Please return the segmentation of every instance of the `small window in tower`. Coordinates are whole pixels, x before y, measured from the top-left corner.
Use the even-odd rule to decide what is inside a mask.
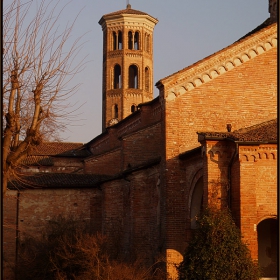
[[[134,103],[131,107],[131,113],[134,113],[137,109],[136,105]]]
[[[130,65],[129,68],[129,88],[132,88],[137,89],[138,87],[138,69],[136,65]]]
[[[128,49],[132,49],[133,47],[133,35],[131,31],[129,31],[128,34]]]
[[[121,80],[122,76],[121,75],[121,69],[120,65],[116,64],[114,68],[114,89],[118,89],[122,87]]]
[[[139,32],[136,32],[134,35],[134,48],[135,50],[139,50]]]
[[[116,32],[113,32],[113,50],[116,50],[117,48],[117,37]]]
[[[116,103],[113,107],[112,117],[116,119],[118,118],[118,106]]]
[[[145,67],[145,91],[149,92],[150,90],[150,72],[148,67]]]
[[[118,48],[120,51],[123,47],[122,38],[122,33],[120,30],[118,33]]]

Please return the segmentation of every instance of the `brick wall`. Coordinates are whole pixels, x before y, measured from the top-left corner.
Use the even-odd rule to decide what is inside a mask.
[[[224,208],[228,206],[230,197],[229,191],[231,180],[229,177],[229,167],[232,161],[235,154],[235,144],[228,141],[210,141],[208,140],[205,145],[206,154],[204,160],[204,168],[206,173],[207,173],[204,179],[204,193],[208,195],[205,198],[205,205],[212,207]]]
[[[185,173],[185,177],[183,181],[184,186],[181,190],[181,194],[184,200],[184,203],[181,210],[180,216],[183,221],[185,221],[184,226],[184,232],[185,232],[183,240],[177,240],[178,244],[180,245],[175,247],[179,248],[180,246],[179,252],[183,255],[185,249],[191,237],[192,232],[191,227],[191,210],[192,196],[197,182],[203,175],[203,167],[202,154],[200,149],[191,155],[187,154],[181,159],[180,168],[184,169]]]
[[[276,157],[277,151],[275,145],[262,145],[257,148],[253,146],[240,147],[240,222],[242,234],[244,237],[244,241],[248,243],[253,258],[257,260],[258,256],[257,235],[256,227],[259,222],[266,218],[277,216],[277,163]]]
[[[19,229],[20,235],[28,234],[35,235],[39,233],[44,226],[45,222],[59,215],[65,216],[69,216],[89,222],[92,216],[98,216],[94,214],[94,210],[101,214],[100,209],[92,209],[91,206],[95,205],[94,201],[98,202],[101,197],[98,189],[28,189],[20,192],[19,197],[19,213],[18,211]]]
[[[3,248],[2,246],[3,254],[3,275],[4,279],[14,279],[14,271],[16,259],[16,255],[17,229],[17,220],[18,202],[17,191],[6,190],[7,191],[3,200],[3,232],[2,230],[3,238]]]
[[[229,122],[232,126],[232,130],[257,124],[277,117],[277,97],[276,93],[277,77],[276,71],[277,55],[276,47],[268,51],[219,76],[211,81],[189,91],[184,94],[179,94],[175,97],[170,99],[165,93],[171,90],[164,85],[161,89],[161,98],[165,97],[164,102],[164,109],[165,113],[164,124],[164,128],[166,165],[162,167],[165,171],[166,200],[167,244],[167,248],[174,248],[176,241],[183,238],[184,232],[184,216],[180,216],[180,208],[182,208],[185,202],[180,195],[180,189],[185,187],[180,183],[184,176],[181,172],[179,167],[178,154],[186,151],[198,146],[197,136],[196,131],[227,131],[226,126]],[[217,180],[221,174],[228,171],[217,168],[217,174],[213,171],[210,179],[209,174],[205,174],[204,180]],[[180,82],[180,73],[178,73],[176,79]],[[176,89],[174,85],[174,91],[176,94]],[[248,206],[244,206],[245,211]],[[245,177],[250,175],[244,174]]]
[[[104,183],[102,187],[103,191],[103,233],[111,238],[112,252],[118,253],[127,260],[132,260],[138,257],[142,257],[146,262],[147,265],[152,265],[156,260],[156,255],[160,254],[162,243],[162,238],[159,233],[161,224],[160,209],[159,170],[156,166],[130,173],[122,179]],[[115,252],[117,248],[120,252]]]
[[[128,135],[123,137],[122,145],[123,153],[123,168],[125,169],[129,166],[135,166],[140,165],[150,160],[160,156],[162,148],[161,143],[162,145],[161,132],[161,123],[151,126]]]
[[[97,189],[27,189],[19,192],[8,190],[4,201],[3,212],[4,225],[3,232],[3,237],[4,241],[3,248],[4,255],[5,279],[14,279],[13,275],[11,274],[15,264],[17,235],[16,228],[18,228],[18,238],[20,239],[27,235],[32,236],[40,235],[47,221],[61,215],[65,217],[72,217],[89,223],[93,233],[101,230],[102,217],[101,200],[101,192]]]
[[[93,156],[88,159],[85,160],[84,169],[85,173],[98,174],[108,175],[112,175],[120,173],[122,169],[122,155],[120,147],[119,149],[115,149],[111,151],[98,156]]]
[[[277,96],[276,92],[277,84],[277,50],[274,48],[266,52],[221,75],[210,82],[204,84],[182,95],[171,101],[166,101],[166,123],[168,131],[167,140],[170,134],[178,135],[174,141],[167,141],[169,145],[175,147],[174,142],[180,147],[180,151],[184,151],[197,145],[196,131],[227,131],[225,126],[229,123],[232,124],[232,130],[257,124],[277,117]],[[172,153],[168,153],[167,158],[172,157]],[[167,147],[167,151],[172,148]]]

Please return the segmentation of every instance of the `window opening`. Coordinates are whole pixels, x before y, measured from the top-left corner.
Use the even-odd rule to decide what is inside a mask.
[[[136,32],[134,35],[134,48],[135,50],[139,50],[139,32]]]
[[[116,64],[118,65],[115,65],[114,70],[114,89],[118,89],[122,87],[121,80],[121,69],[120,65]]]
[[[132,88],[137,89],[138,87],[138,69],[136,65],[133,65],[129,66],[129,88]]]
[[[202,177],[200,178],[199,178],[195,185],[192,195],[191,206],[190,212],[191,224],[191,229],[196,229],[197,227],[197,218],[199,215],[201,211],[203,203],[203,177]]]
[[[118,106],[116,103],[113,107],[113,118],[118,118]]]
[[[146,67],[145,70],[145,89],[148,93],[150,90],[150,72],[148,67]]]
[[[117,36],[116,32],[113,32],[113,50],[116,50],[117,48]]]
[[[122,33],[120,30],[118,33],[118,48],[120,51],[123,47],[122,38]]]
[[[131,113],[134,113],[135,112],[137,108],[136,105],[133,104],[131,107]]]
[[[129,31],[128,34],[128,49],[132,49],[133,47],[133,35],[131,31]]]

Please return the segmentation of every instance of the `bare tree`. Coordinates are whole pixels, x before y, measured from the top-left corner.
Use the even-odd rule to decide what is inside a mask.
[[[57,139],[59,132],[64,130],[69,114],[69,98],[77,89],[78,85],[69,88],[69,82],[77,72],[81,70],[84,64],[84,60],[76,62],[76,57],[82,47],[81,36],[72,42],[70,37],[76,18],[61,31],[58,20],[65,9],[66,5],[59,9],[61,1],[43,0],[38,1],[34,0],[4,0],[3,30],[3,87],[2,91],[3,103],[3,128],[2,132],[3,152],[2,160],[3,170],[3,191],[6,192],[8,180],[18,177],[17,167],[31,149],[45,140]],[[6,8],[4,2],[8,2]]]

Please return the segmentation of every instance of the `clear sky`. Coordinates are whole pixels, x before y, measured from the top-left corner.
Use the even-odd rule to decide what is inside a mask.
[[[171,1],[163,0],[128,0],[133,9],[139,10],[147,13],[159,20],[154,30],[154,83],[161,79],[206,57],[228,46],[269,18],[268,7],[268,0],[175,0]],[[79,115],[73,125],[68,126],[68,131],[62,135],[64,141],[86,143],[101,133],[102,109],[102,43],[103,35],[101,27],[98,23],[102,15],[126,8],[127,0],[72,0],[67,7],[67,13],[60,17],[61,23],[74,17],[81,11],[71,36],[78,37],[86,32],[84,39],[85,43],[80,56],[88,55],[86,68],[76,77],[73,83],[82,83],[77,94],[71,98],[72,103],[84,104],[79,110]],[[158,90],[154,88],[154,97],[158,96]]]

